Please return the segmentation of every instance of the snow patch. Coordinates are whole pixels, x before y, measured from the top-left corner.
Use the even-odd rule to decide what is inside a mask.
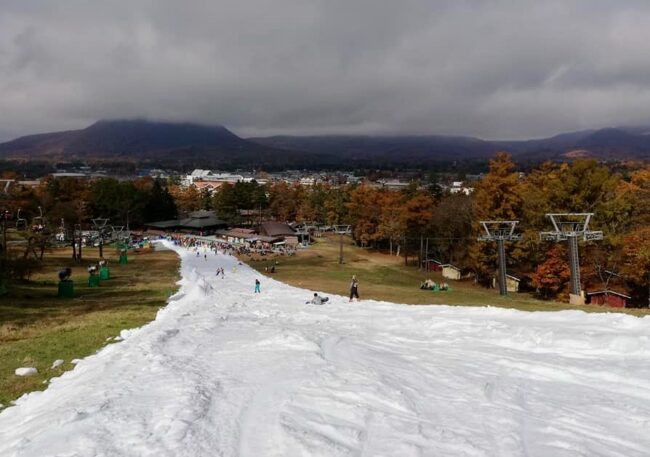
[[[27,377],[35,375],[39,372],[38,371],[37,369],[32,367],[20,367],[22,368],[18,368],[14,371],[16,376]]]
[[[62,359],[58,359],[54,361],[51,367],[51,369],[54,369],[60,366],[64,363],[64,360]]]

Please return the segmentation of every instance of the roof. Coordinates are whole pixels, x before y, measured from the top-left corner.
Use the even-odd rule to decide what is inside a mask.
[[[461,271],[459,270],[462,270],[458,267],[454,265],[450,264],[444,264],[440,266],[444,268],[447,267]]]
[[[199,229],[211,227],[226,227],[227,223],[224,221],[219,219],[215,216],[210,216],[206,217],[202,217],[198,218],[193,217],[182,219],[178,222],[180,227],[187,228],[194,228]]]
[[[256,237],[254,230],[242,228],[235,228],[228,230],[221,230],[216,233],[222,236],[230,236],[240,238],[249,238]]]
[[[189,217],[173,220],[149,222],[145,224],[146,226],[163,229],[179,228],[194,229],[202,229],[216,227],[227,227],[227,223],[216,216],[214,212],[201,210],[201,211],[190,212]]]
[[[586,296],[587,295],[589,296],[594,295],[614,295],[629,299],[631,298],[631,297],[625,294],[612,290],[598,290],[600,291],[587,292]]]
[[[165,221],[160,221],[147,223],[146,225],[152,227],[165,229],[163,228],[170,228],[175,227],[177,226],[179,221],[177,220],[167,220]]]
[[[260,232],[262,232],[267,236],[296,236],[296,231],[292,227],[285,223],[273,221],[261,222],[261,228]]]

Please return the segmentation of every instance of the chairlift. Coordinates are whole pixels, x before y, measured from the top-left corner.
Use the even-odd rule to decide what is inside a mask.
[[[16,230],[19,231],[26,231],[27,229],[27,221],[26,219],[21,217],[21,209],[19,208],[17,212],[16,223]]]

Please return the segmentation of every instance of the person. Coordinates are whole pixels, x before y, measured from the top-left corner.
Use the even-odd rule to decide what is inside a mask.
[[[316,293],[314,293],[314,298],[313,296],[312,300],[307,302],[308,304],[321,305],[325,303],[329,300],[329,297],[322,297],[320,296]]]
[[[222,279],[226,278],[225,277],[225,271],[223,267],[221,267],[220,270]]]
[[[354,297],[355,298],[359,301],[358,287],[358,281],[355,274],[354,276],[353,274],[352,279],[350,286],[350,300],[348,301],[352,302]]]
[[[271,268],[270,272],[273,273],[275,273],[275,265],[272,265]]]
[[[63,270],[59,271],[58,276],[60,281],[69,281],[71,276],[72,272],[71,268],[66,268]]]
[[[258,278],[257,280],[256,278],[255,283],[255,292],[253,293],[261,293],[261,292],[260,288],[261,284]]]

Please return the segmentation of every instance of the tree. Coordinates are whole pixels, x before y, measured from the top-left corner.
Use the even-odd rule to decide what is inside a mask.
[[[566,250],[562,245],[556,245],[548,251],[546,260],[542,264],[538,265],[532,279],[533,284],[537,289],[539,294],[546,298],[550,298],[554,297],[566,289],[570,279],[570,271],[569,266],[566,260],[567,257]]]
[[[522,212],[522,183],[509,154],[500,151],[489,164],[489,173],[476,185],[473,197],[474,231],[474,237],[481,231],[480,220],[519,220]],[[479,281],[486,285],[491,283],[490,279],[496,268],[496,248],[495,243],[478,243],[473,239],[467,241],[470,245],[470,260]],[[506,243],[507,258],[515,260],[523,256],[521,249],[516,243]]]
[[[647,307],[650,303],[650,227],[640,227],[633,231],[624,238],[623,261],[623,267],[622,271],[625,275],[626,280],[632,285],[632,292],[636,299]]]

